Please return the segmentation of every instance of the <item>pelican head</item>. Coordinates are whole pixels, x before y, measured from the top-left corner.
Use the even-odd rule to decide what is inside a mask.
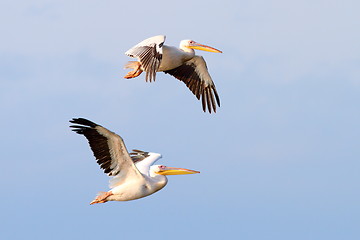
[[[181,168],[169,167],[162,165],[152,165],[150,169],[150,175],[179,175],[190,174],[201,173],[198,171]]]
[[[221,53],[223,52],[219,50],[209,46],[198,43],[192,40],[182,40],[180,43],[180,49],[188,48],[193,49],[205,51],[217,53]]]

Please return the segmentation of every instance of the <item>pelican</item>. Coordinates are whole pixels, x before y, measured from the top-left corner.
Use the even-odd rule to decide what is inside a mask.
[[[133,58],[137,58],[139,61],[131,61],[126,64],[124,68],[134,69],[128,73],[123,77],[127,79],[137,77],[144,71],[146,72],[145,81],[155,81],[156,72],[163,72],[173,76],[186,84],[199,101],[201,97],[203,110],[205,113],[207,108],[210,114],[212,110],[216,113],[216,103],[220,108],[220,99],[216,90],[215,85],[209,73],[208,72],[206,62],[202,56],[195,55],[194,49],[218,53],[222,53],[222,51],[209,46],[198,43],[192,40],[181,40],[179,48],[164,45],[165,39],[165,35],[159,35],[144,40],[127,51],[125,54]]]
[[[164,188],[167,183],[166,175],[196,174],[200,172],[182,168],[169,167],[162,165],[151,165],[163,156],[159,153],[146,152],[139,150],[134,150],[129,155],[123,140],[120,136],[93,122],[83,118],[73,118],[70,122],[77,125],[71,125],[72,130],[79,134],[84,135],[87,139],[95,157],[97,162],[107,175],[113,177],[110,181],[109,187],[112,189],[107,192],[100,192],[94,200],[89,204],[103,203],[110,201],[126,201],[138,199],[152,194]]]

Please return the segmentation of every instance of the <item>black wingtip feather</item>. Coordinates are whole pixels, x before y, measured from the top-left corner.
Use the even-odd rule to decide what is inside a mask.
[[[201,98],[203,111],[206,112],[206,106],[205,97],[203,93],[201,96]]]
[[[99,125],[87,119],[83,118],[74,118],[68,122],[72,123],[86,126],[88,126],[89,127],[94,128]],[[76,126],[72,125],[72,126],[69,127],[78,127],[80,126]]]
[[[214,85],[212,88],[216,99],[216,101],[219,107],[220,107],[220,98],[219,97],[216,89]]]
[[[71,130],[78,134],[84,134],[84,129],[82,129],[86,127],[80,128],[78,127],[80,126],[70,126],[71,128],[75,128]]]

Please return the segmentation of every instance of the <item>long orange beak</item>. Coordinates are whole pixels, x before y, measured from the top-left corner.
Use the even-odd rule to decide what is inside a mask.
[[[178,175],[191,174],[200,173],[199,171],[191,170],[182,168],[168,167],[164,167],[166,168],[158,172],[157,173],[161,175]]]
[[[206,51],[211,52],[217,53],[221,53],[223,52],[219,50],[209,46],[205,45],[195,42],[191,44],[187,47],[194,49]]]

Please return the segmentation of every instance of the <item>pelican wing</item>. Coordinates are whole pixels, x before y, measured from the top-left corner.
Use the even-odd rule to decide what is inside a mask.
[[[131,153],[130,152],[130,156],[134,163],[136,163],[143,160],[147,157],[149,156],[149,152],[146,152],[141,150],[133,149]]]
[[[201,96],[203,111],[205,112],[207,107],[209,112],[213,111],[216,112],[216,103],[220,107],[220,100],[213,81],[209,73],[208,72],[206,63],[203,57],[195,55],[192,59],[187,61],[182,65],[174,69],[165,71],[164,72],[171,75],[180,80],[184,82],[186,85],[199,100]],[[215,104],[215,99],[217,100]]]
[[[69,126],[77,133],[84,135],[87,139],[95,157],[97,162],[107,175],[111,176],[115,176],[122,179],[129,177],[135,178],[138,177],[143,177],[134,164],[127,150],[122,138],[118,135],[99,125],[86,119],[82,118],[73,118],[70,122],[78,125]]]
[[[132,156],[131,156],[133,161],[134,161],[137,168],[141,173],[145,175],[150,176],[149,171],[150,168],[152,164],[153,164],[159,159],[163,156],[162,155],[158,153],[149,152],[145,152],[138,150],[133,150]],[[136,152],[136,154],[133,153]]]
[[[161,35],[157,35],[159,36],[152,37],[145,40],[136,45],[124,53],[129,56],[138,58],[144,71],[146,72],[146,81],[150,81],[154,80],[155,82],[156,73],[159,68],[162,58],[162,47],[165,40],[165,36]]]
[[[130,154],[130,155],[137,168],[141,173],[146,175],[149,176],[149,170],[151,165],[155,162],[162,157],[161,154],[149,152],[145,152],[140,150],[135,149],[134,148]]]

